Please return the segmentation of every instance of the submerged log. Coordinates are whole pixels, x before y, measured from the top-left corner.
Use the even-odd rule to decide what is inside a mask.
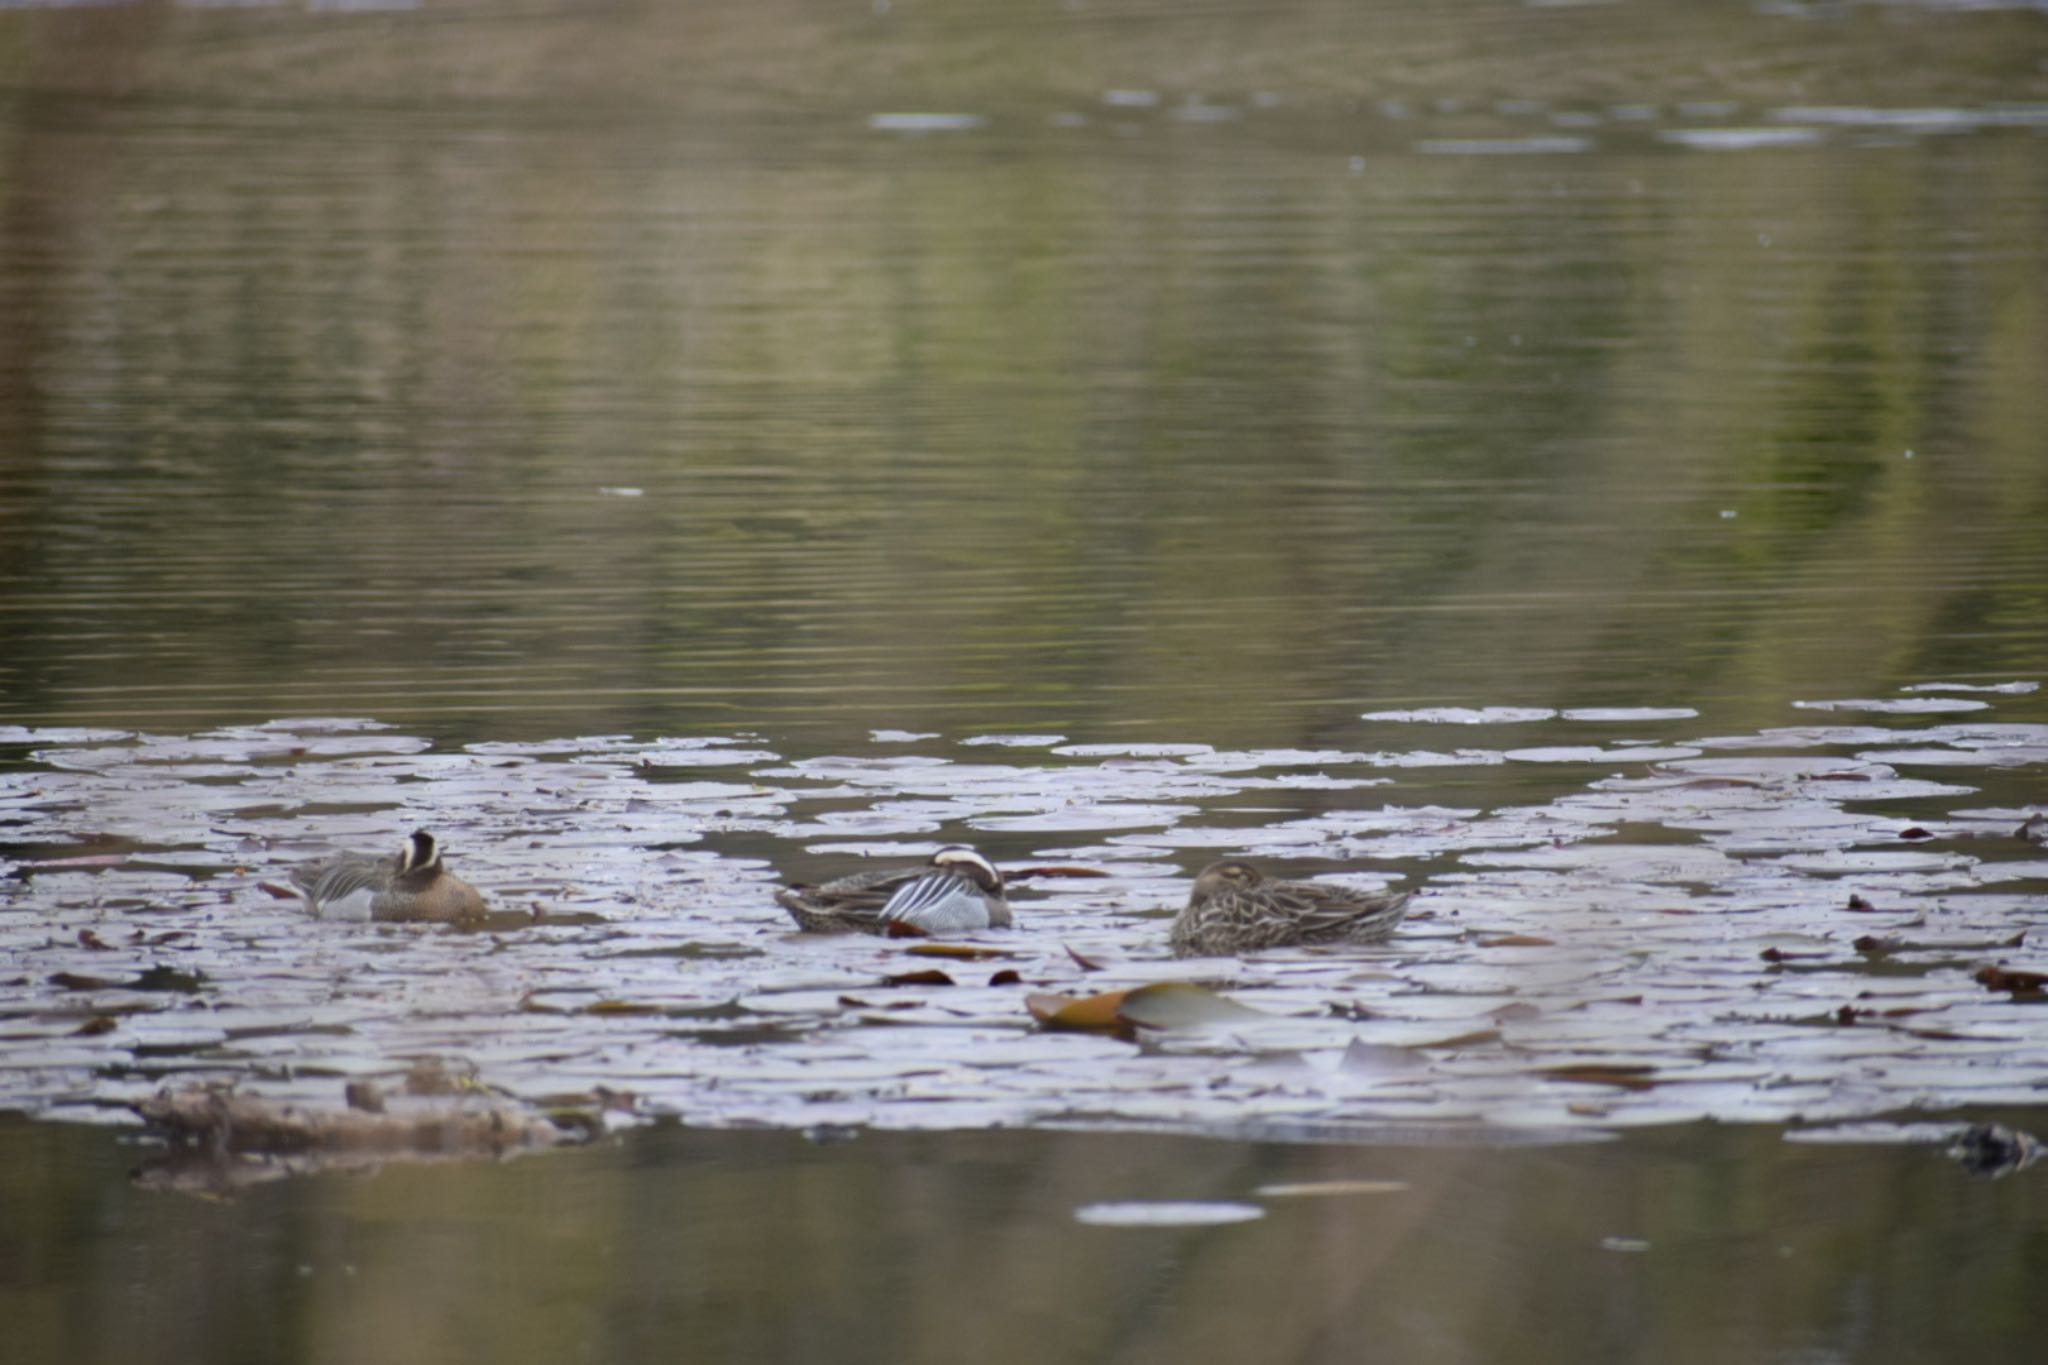
[[[217,1087],[202,1086],[163,1091],[132,1106],[147,1124],[177,1147],[218,1155],[299,1155],[312,1154],[475,1158],[501,1155],[514,1150],[554,1145],[577,1138],[546,1120],[510,1106],[463,1099],[379,1112],[356,1108],[330,1110],[275,1103]]]

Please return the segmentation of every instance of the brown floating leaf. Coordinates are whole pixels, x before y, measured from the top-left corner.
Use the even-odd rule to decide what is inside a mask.
[[[1846,907],[1848,911],[1864,913],[1874,912],[1876,908],[1870,901],[1860,895],[1853,894],[1849,897]]]
[[[623,1016],[633,1016],[660,1013],[659,1007],[651,1004],[615,999],[606,999],[589,1004],[582,1009],[582,1013],[598,1015]]]
[[[2048,815],[2034,813],[2014,831],[2016,837],[2034,844],[2048,846]]]
[[[1417,1045],[1433,1049],[1449,1049],[1483,1045],[1501,1042],[1502,1034],[1496,1029],[1480,1029]]]
[[[1507,934],[1477,940],[1477,946],[1485,948],[1554,946],[1554,940],[1535,935],[1521,934]]]
[[[1046,993],[1028,995],[1025,1002],[1028,1011],[1046,1029],[1059,1031],[1113,1031],[1125,1026],[1120,1023],[1117,1011],[1127,993],[1121,990],[1085,997],[1076,997]]]
[[[114,1030],[118,1025],[118,1021],[109,1015],[98,1015],[88,1020],[73,1031],[75,1036],[97,1036]]]
[[[969,944],[958,944],[935,942],[919,942],[905,949],[906,955],[970,961],[1020,957],[1015,951]]]
[[[952,977],[940,969],[932,968],[912,972],[884,975],[882,979],[885,983],[894,986],[952,986],[956,984]]]
[[[1022,979],[1019,973],[1014,969],[1005,968],[994,973],[990,977],[987,984],[991,986],[1004,986],[1021,984]]]
[[[1100,961],[1087,957],[1076,950],[1070,945],[1062,944],[1063,947],[1071,959],[1084,971],[1092,971],[1101,970],[1103,965]]]
[[[1126,1036],[1139,1027],[1163,1030],[1274,1021],[1282,1017],[1236,1003],[1205,987],[1188,982],[1167,981],[1085,997],[1039,994],[1026,997],[1026,1008],[1046,1029],[1112,1031]]]
[[[77,941],[83,946],[89,949],[99,951],[112,951],[112,946],[104,942],[95,931],[89,928],[81,928],[77,934]]]
[[[1539,1074],[1558,1080],[1609,1085],[1625,1089],[1649,1089],[1658,1083],[1654,1078],[1655,1067],[1648,1065],[1595,1063],[1556,1066],[1539,1069]]]
[[[68,990],[93,990],[110,989],[119,984],[111,979],[72,973],[67,971],[60,971],[52,974],[48,979],[49,984]]]
[[[1112,875],[1108,870],[1081,865],[1036,865],[1019,869],[1003,871],[1005,879],[1011,882],[1040,877],[1073,878],[1106,878]]]
[[[1874,955],[1881,955],[1894,951],[1903,946],[1902,940],[1895,938],[1882,938],[1864,934],[1853,940],[1852,946],[1859,952]]]
[[[275,898],[282,899],[300,899],[298,893],[289,888],[264,879],[256,884],[259,889]]]
[[[1935,837],[1933,833],[1923,827],[1913,826],[1900,831],[1897,837],[1902,840],[1913,841],[1931,839]]]
[[[1773,946],[1761,950],[1760,957],[1765,961],[1775,963],[1789,961],[1822,959],[1828,956],[1826,952],[1816,951],[1804,952],[1788,950]]]
[[[1993,964],[1987,964],[1974,973],[1974,979],[1989,989],[2007,991],[2017,995],[2039,994],[2048,983],[2048,972],[2009,969]]]

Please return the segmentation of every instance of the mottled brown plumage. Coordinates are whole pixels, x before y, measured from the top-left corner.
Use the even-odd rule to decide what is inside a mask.
[[[1173,923],[1170,942],[1177,955],[1229,955],[1283,946],[1371,942],[1390,935],[1405,913],[1411,893],[1374,893],[1329,883],[1270,880],[1247,862],[1231,860],[1210,864],[1196,879],[1187,903]]]

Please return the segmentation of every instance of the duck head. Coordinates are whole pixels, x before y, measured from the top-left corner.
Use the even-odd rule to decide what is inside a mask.
[[[417,830],[407,838],[401,848],[399,872],[403,874],[437,867],[440,860],[440,851],[435,836],[424,830]]]
[[[976,850],[968,846],[954,845],[940,848],[930,857],[931,866],[957,872],[970,878],[986,893],[1001,894],[1004,886],[1002,874],[990,861]]]
[[[1191,893],[1195,895],[1215,894],[1228,889],[1251,889],[1265,881],[1263,875],[1249,863],[1239,860],[1225,860],[1209,864],[1198,876]]]

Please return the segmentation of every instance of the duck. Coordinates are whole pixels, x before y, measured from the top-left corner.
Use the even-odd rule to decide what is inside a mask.
[[[966,845],[948,845],[935,851],[926,863],[906,868],[873,869],[814,885],[794,884],[777,891],[776,901],[792,916],[800,931],[932,934],[1011,926],[1012,916],[1001,871],[981,853]]]
[[[344,852],[298,864],[291,869],[289,879],[310,912],[320,917],[385,921],[457,921],[479,918],[486,907],[478,889],[446,869],[436,837],[425,830],[417,830],[405,839],[395,854]]]
[[[1194,882],[1187,904],[1173,921],[1169,940],[1176,956],[1229,955],[1270,948],[1317,944],[1370,942],[1389,936],[1406,912],[1412,892],[1376,893],[1330,883],[1274,880],[1242,860],[1223,860],[1205,867]]]

